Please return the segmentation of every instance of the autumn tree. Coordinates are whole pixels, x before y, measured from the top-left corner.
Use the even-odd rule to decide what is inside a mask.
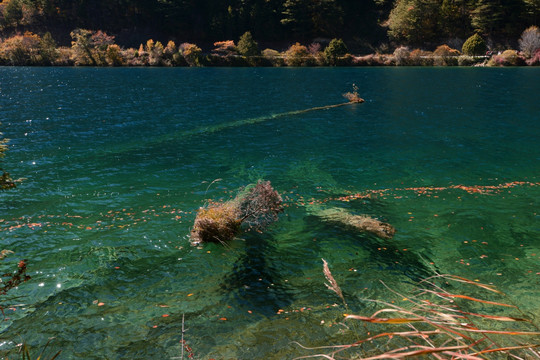
[[[288,66],[303,66],[310,65],[314,60],[313,56],[308,51],[307,47],[297,42],[289,47],[289,48],[285,53],[285,61]]]
[[[531,26],[525,30],[522,34],[521,38],[519,39],[519,43],[520,49],[525,57],[528,58],[532,57],[535,53],[537,49],[540,49],[540,29],[536,26]]]
[[[180,45],[180,50],[183,57],[189,66],[195,67],[197,66],[201,66],[202,56],[202,49],[197,46],[197,45],[189,43],[184,43]]]
[[[107,63],[107,48],[114,43],[114,36],[109,36],[106,32],[99,30],[100,31],[95,31],[84,29],[76,29],[70,33],[73,40],[72,43],[72,47],[75,63],[79,65],[93,65],[91,66],[103,65]]]
[[[29,65],[34,65],[39,63],[40,36],[29,32],[26,32],[22,35],[15,35],[5,40],[0,46],[0,58],[10,65],[20,66]]]
[[[69,33],[73,40],[72,43],[73,56],[74,54],[76,64],[87,65],[97,65],[97,62],[94,56],[93,51],[93,46],[91,38],[92,34],[92,31],[84,29],[77,29]]]

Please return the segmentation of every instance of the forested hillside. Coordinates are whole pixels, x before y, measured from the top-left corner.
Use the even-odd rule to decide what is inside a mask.
[[[30,31],[42,35],[49,31],[60,45],[70,45],[70,32],[77,28],[100,30],[115,36],[117,43],[123,46],[136,46],[150,37],[164,42],[169,40],[205,43],[229,39],[236,39],[247,30],[260,42],[283,44],[299,41],[308,43],[317,38],[343,38],[350,47],[359,49],[382,44],[392,44],[431,47],[458,39],[465,40],[475,32],[497,43],[516,42],[523,30],[531,25],[537,25],[540,19],[540,0],[3,0],[0,4],[0,29],[4,38],[18,32]]]

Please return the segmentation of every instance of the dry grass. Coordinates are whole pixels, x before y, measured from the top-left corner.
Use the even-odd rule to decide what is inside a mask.
[[[242,189],[234,199],[224,202],[215,202],[199,209],[190,236],[191,243],[195,245],[205,242],[219,242],[224,244],[234,238],[240,233],[242,229],[261,231],[270,224],[278,220],[278,215],[282,210],[282,198],[272,187],[269,181],[258,181],[257,184]]]
[[[283,201],[280,195],[272,188],[270,181],[258,181],[256,185],[248,187],[237,196],[236,200],[238,204],[239,211],[241,212],[242,221],[249,229],[256,230],[260,230],[272,223],[278,220],[279,213],[283,211]]]
[[[368,316],[356,315],[346,315],[346,321],[361,321],[364,325],[365,334],[357,334],[361,339],[351,344],[338,345],[310,348],[298,344],[304,349],[318,353],[304,356],[297,358],[354,359],[372,360],[377,359],[399,359],[415,357],[429,357],[437,359],[465,359],[469,360],[492,359],[540,359],[539,347],[540,329],[523,313],[514,305],[507,302],[506,296],[493,286],[452,275],[438,275],[421,281],[411,294],[404,295],[388,287],[389,297],[384,300],[365,299],[379,308]],[[336,293],[339,286],[328,278],[330,271],[325,261],[322,272],[331,283],[328,287]],[[464,295],[469,292],[475,295]]]
[[[222,203],[216,203],[199,209],[192,229],[190,238],[193,244],[198,244],[204,242],[218,242],[223,243],[231,240],[240,233],[241,225],[240,212],[236,205],[231,202],[226,202]]]

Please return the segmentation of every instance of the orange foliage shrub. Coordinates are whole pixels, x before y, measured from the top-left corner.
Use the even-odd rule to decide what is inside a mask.
[[[435,65],[447,66],[454,65],[458,65],[458,57],[461,53],[458,50],[450,48],[448,45],[439,45],[433,53],[434,57],[434,61]]]
[[[226,40],[224,41],[219,41],[214,43],[214,47],[216,47],[211,51],[214,53],[220,56],[227,56],[236,55],[238,54],[236,46],[233,40]]]
[[[419,49],[416,49],[410,52],[409,61],[411,65],[422,66],[429,66],[433,65],[433,60],[434,60],[431,52]]]
[[[290,46],[288,50],[285,53],[285,63],[289,66],[307,66],[314,65],[314,58],[309,52],[306,46],[302,45],[298,42],[295,44]]]
[[[16,35],[7,39],[0,44],[0,61],[5,64],[10,65],[31,65],[39,63],[40,58],[39,57],[40,44],[41,40],[39,36],[30,32],[25,32],[24,35]]]

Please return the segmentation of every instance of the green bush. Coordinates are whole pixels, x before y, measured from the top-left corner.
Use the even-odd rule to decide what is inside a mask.
[[[505,50],[502,54],[496,55],[492,57],[488,63],[488,66],[520,66],[525,64],[525,60],[521,57],[519,55],[516,50]]]
[[[479,34],[475,33],[475,34],[469,37],[465,42],[462,47],[462,52],[466,55],[477,56],[486,54],[487,46],[485,41]]]
[[[324,51],[324,55],[329,65],[335,65],[338,58],[346,55],[348,51],[347,47],[342,39],[332,39],[329,44]]]
[[[284,58],[280,52],[276,50],[267,48],[269,49],[262,50],[262,55],[265,60],[273,66],[278,67],[284,66],[285,64]]]

